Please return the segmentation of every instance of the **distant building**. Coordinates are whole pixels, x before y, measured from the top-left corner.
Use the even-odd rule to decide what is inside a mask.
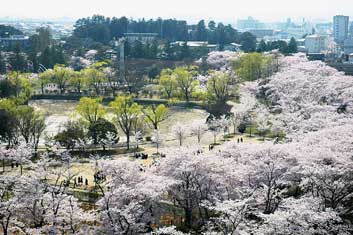
[[[223,49],[223,50],[228,51],[232,51],[236,52],[241,50],[241,46],[243,45],[235,43],[231,43],[226,45],[225,45]]]
[[[348,55],[348,61],[349,63],[353,63],[353,53],[352,53]]]
[[[305,47],[308,53],[320,53],[325,50],[326,50],[326,37],[314,34],[315,35],[310,35],[305,38]]]
[[[140,41],[142,43],[147,44],[151,43],[157,39],[158,35],[157,33],[124,33],[124,36],[129,43],[132,43],[136,41]]]
[[[297,44],[297,46],[301,46],[305,47],[305,38],[301,38],[296,40]]]
[[[350,22],[349,33],[349,37],[353,38],[353,22]]]
[[[331,34],[332,34],[333,25],[332,22],[328,22],[330,23],[319,23],[315,25],[316,33],[322,35],[327,35],[327,36]]]
[[[237,23],[237,28],[240,29],[244,30],[253,29],[259,29],[263,27],[263,23],[262,25],[258,20],[253,19],[252,17],[248,17],[247,19],[238,20]]]
[[[20,35],[12,35],[12,36],[4,38],[0,38],[0,47],[2,47],[7,48],[12,47],[16,45],[20,45],[22,47],[27,47],[29,44],[29,38],[28,36]]]
[[[298,52],[305,53],[307,53],[307,50],[305,46],[305,38],[301,38],[296,40],[298,49]]]
[[[187,46],[191,48],[203,48],[201,47],[207,48],[210,52],[212,51],[216,51],[218,50],[218,46],[215,44],[208,44],[208,42],[206,41],[187,41]],[[177,41],[170,44],[173,46],[177,45],[179,46],[183,46],[185,42],[183,41]]]
[[[258,38],[261,39],[265,37],[272,37],[274,34],[274,30],[270,29],[252,29],[247,31],[249,32]]]
[[[343,46],[344,54],[348,55],[353,53],[353,38],[349,38],[345,40]]]
[[[44,89],[44,94],[56,94],[60,93],[60,90],[58,84],[54,83],[50,83],[45,85],[43,91]]]
[[[342,44],[348,37],[349,18],[348,16],[339,15],[335,15],[333,21],[334,21],[333,26],[333,34],[335,42]]]

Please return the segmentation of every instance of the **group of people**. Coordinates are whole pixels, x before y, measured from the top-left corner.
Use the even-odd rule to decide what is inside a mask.
[[[16,163],[12,162],[11,165],[12,170],[16,165],[16,169],[17,168],[19,167],[19,163],[17,161]]]
[[[88,180],[89,179],[85,178],[85,181],[84,181],[82,176],[78,176],[77,180],[75,177],[74,180],[74,188],[77,186],[82,186],[84,182],[85,186],[88,186]]]
[[[135,153],[134,157],[137,159],[139,159],[139,158],[143,160],[149,159],[148,158],[148,154],[142,153]]]
[[[237,139],[237,143],[243,143],[244,141],[242,137]]]

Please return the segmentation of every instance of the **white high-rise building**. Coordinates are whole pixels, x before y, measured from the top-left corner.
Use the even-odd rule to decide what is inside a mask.
[[[339,15],[335,15],[333,21],[334,21],[333,26],[333,30],[334,40],[338,43],[343,43],[348,37],[349,18],[348,16]]]

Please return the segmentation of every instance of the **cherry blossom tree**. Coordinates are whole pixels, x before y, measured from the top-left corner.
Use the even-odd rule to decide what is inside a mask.
[[[266,133],[270,130],[269,113],[265,111],[267,110],[261,110],[259,111],[258,112],[256,118],[257,129],[261,137],[262,135],[263,139],[264,141]]]
[[[32,150],[30,145],[26,145],[22,144],[23,145],[16,146],[15,148],[9,149],[7,153],[9,157],[9,158],[7,159],[20,165],[20,173],[22,176],[23,172],[23,165],[26,164],[30,163],[30,159],[32,158]]]
[[[229,234],[236,234],[239,228],[245,220],[245,216],[249,211],[248,202],[250,197],[244,200],[228,200],[217,202],[213,205],[209,205],[207,208],[219,214],[210,220],[206,227],[206,234],[217,234],[216,231],[219,231],[218,234],[228,235]]]
[[[208,127],[211,132],[212,132],[214,141],[214,144],[216,144],[217,140],[217,136],[221,131],[223,127],[222,125],[225,123],[222,123],[221,119],[214,118],[212,119],[208,122]]]
[[[18,186],[19,188],[20,186],[18,183],[18,178],[13,176],[2,176],[0,179],[0,223],[3,234],[6,235],[11,234],[11,229],[14,225],[16,222],[16,214],[18,211],[18,203],[19,199],[18,195],[11,195],[13,191],[18,190]]]
[[[185,139],[188,133],[188,127],[185,125],[180,124],[182,123],[178,123],[172,127],[172,133],[174,137],[178,140],[180,148],[182,146],[183,142]]]
[[[153,216],[155,210],[157,206],[155,203],[162,199],[163,193],[175,182],[166,177],[158,176],[152,173],[148,169],[143,170],[137,162],[133,162],[123,159],[114,161],[104,162],[101,164],[102,170],[108,177],[105,187],[100,187],[103,194],[102,199],[98,202],[102,224],[97,230],[108,234],[143,234],[151,231],[151,225],[156,222]]]
[[[206,121],[201,120],[197,120],[197,121],[192,122],[190,126],[190,131],[192,136],[193,135],[197,137],[197,140],[199,144],[200,144],[202,137],[206,132],[207,130],[207,126],[205,122]]]
[[[159,151],[159,147],[162,145],[163,141],[163,137],[159,130],[154,130],[152,134],[152,142],[156,145],[157,153],[158,155]]]

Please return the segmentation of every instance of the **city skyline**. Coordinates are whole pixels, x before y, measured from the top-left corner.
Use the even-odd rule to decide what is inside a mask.
[[[74,1],[64,0],[48,4],[46,0],[23,1],[25,0],[13,0],[5,4],[0,10],[0,14],[1,18],[7,17],[16,18],[33,18],[37,19],[70,18],[74,20],[78,18],[89,16],[95,14],[101,14],[107,16],[125,16],[135,18],[154,18],[158,17],[183,19],[194,22],[200,19],[213,20],[220,20],[235,23],[237,19],[242,19],[251,16],[259,20],[267,22],[282,21],[287,18],[291,18],[298,21],[304,18],[310,20],[331,20],[334,15],[341,14],[350,16],[350,12],[353,12],[353,6],[349,0],[337,0],[334,5],[328,0],[315,0],[309,1],[299,0],[294,2],[285,0],[280,4],[275,0],[264,1],[254,0],[249,0],[245,2],[229,2],[225,0],[218,1],[218,4],[211,4],[210,1],[191,1],[182,0],[178,1],[178,5],[164,3],[167,1],[157,0],[153,0],[146,2],[132,0],[125,2],[121,6],[121,1],[106,0],[98,1],[88,0],[84,1],[82,0]],[[292,4],[290,8],[288,4]]]

